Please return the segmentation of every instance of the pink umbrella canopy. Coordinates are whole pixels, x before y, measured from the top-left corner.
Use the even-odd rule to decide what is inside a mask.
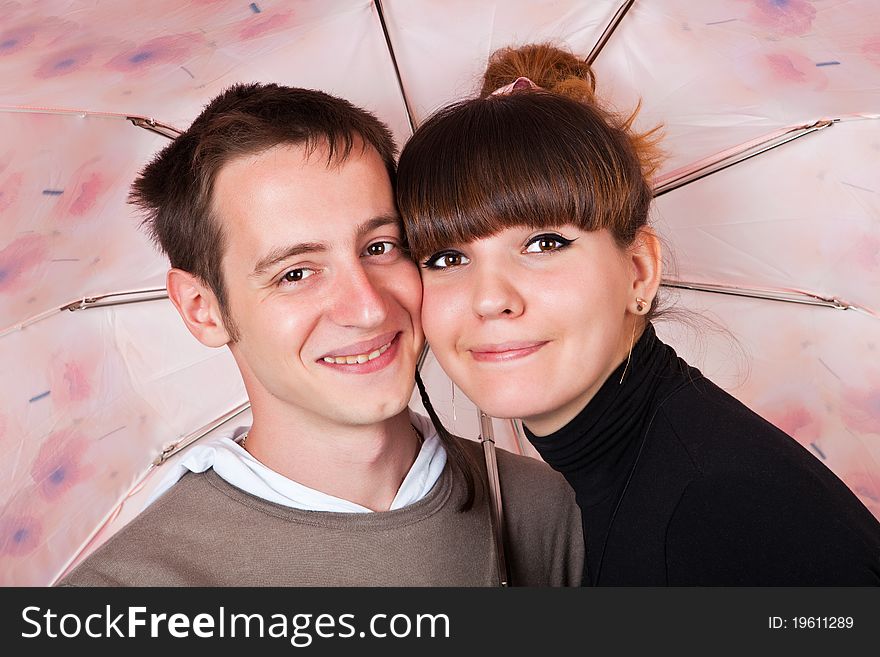
[[[195,439],[248,422],[244,389],[228,352],[203,348],[188,334],[163,294],[166,260],[150,246],[124,196],[137,170],[223,88],[235,82],[261,81],[324,89],[368,108],[388,123],[400,144],[433,109],[474,93],[489,53],[503,45],[552,40],[588,57],[596,68],[599,97],[623,113],[642,101],[637,127],[664,125],[666,164],[658,178],[654,222],[676,256],[665,280],[678,305],[716,320],[727,332],[692,331],[672,321],[657,328],[687,359],[750,406],[788,432],[828,464],[880,518],[880,359],[870,357],[880,349],[880,209],[876,173],[880,155],[880,6],[868,0],[824,1],[711,0],[702,2],[383,0],[240,2],[209,0],[142,4],[66,0],[0,1],[0,129],[0,357],[3,363],[0,445],[8,456],[0,467],[0,584],[48,585],[138,512],[162,473],[163,452],[173,456]],[[422,370],[433,400],[450,428],[469,438],[479,434],[478,410],[451,384],[429,354]],[[534,455],[514,422],[492,422],[500,446]]]

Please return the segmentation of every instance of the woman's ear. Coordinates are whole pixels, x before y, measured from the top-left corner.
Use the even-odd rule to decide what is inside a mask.
[[[632,245],[628,250],[633,269],[632,293],[633,293],[633,306],[637,298],[647,301],[650,308],[657,293],[662,277],[662,249],[660,239],[652,228],[643,225],[638,231]]]
[[[190,273],[180,269],[173,268],[168,271],[166,285],[169,297],[192,335],[203,344],[210,347],[220,347],[230,343],[230,337],[224,325],[218,301],[212,290],[197,277]]]

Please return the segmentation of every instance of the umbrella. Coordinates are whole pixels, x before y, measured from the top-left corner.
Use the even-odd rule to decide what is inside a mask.
[[[682,306],[717,318],[729,333],[693,333],[672,322],[657,328],[683,355],[739,398],[793,435],[825,462],[880,516],[880,469],[875,435],[880,432],[880,368],[867,355],[877,350],[880,218],[876,180],[880,101],[880,43],[871,31],[880,14],[870,1],[740,0],[637,2],[362,0],[234,3],[230,1],[154,2],[132,14],[127,3],[51,0],[29,3],[1,2],[5,20],[0,36],[0,117],[6,138],[0,156],[0,357],[6,365],[1,384],[7,402],[0,414],[0,444],[6,449],[0,497],[0,583],[49,584],[139,511],[163,469],[158,464],[202,436],[247,424],[246,400],[236,369],[225,351],[204,349],[187,334],[163,294],[165,263],[144,238],[123,198],[135,171],[213,96],[232,82],[257,80],[320,88],[364,106],[388,122],[400,143],[433,109],[473,93],[489,53],[503,45],[552,39],[590,57],[597,72],[600,96],[624,112],[643,100],[637,126],[664,125],[667,163],[656,182],[655,223],[678,257],[666,286]],[[533,455],[516,422],[487,422],[427,355],[422,372],[441,417],[461,436],[493,431],[500,446]]]

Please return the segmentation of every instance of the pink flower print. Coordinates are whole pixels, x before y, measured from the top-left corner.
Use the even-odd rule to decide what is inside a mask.
[[[789,57],[779,54],[766,55],[766,58],[772,71],[778,79],[792,82],[803,82],[806,78],[806,73],[801,69],[795,66]]]
[[[816,66],[816,62],[792,50],[775,50],[771,52],[759,51],[748,57],[743,59],[743,77],[753,89],[780,89],[786,91],[821,91],[829,85],[828,68],[824,66]]]
[[[100,213],[100,204],[102,197],[112,190],[115,172],[108,168],[114,165],[106,163],[101,166],[99,158],[93,158],[82,165],[69,175],[68,179],[64,182],[53,212],[55,220],[62,223],[74,219],[81,222],[95,219]]]
[[[34,41],[36,34],[36,26],[21,26],[0,33],[0,57],[18,52],[26,47]]]
[[[764,56],[764,60],[768,68],[772,81],[777,83],[808,86],[819,92],[828,86],[828,78],[821,68],[816,66],[815,62],[804,56],[793,52],[773,53]]]
[[[18,198],[24,175],[20,172],[16,172],[7,177],[0,185],[0,214],[12,206]]]
[[[26,556],[32,552],[39,546],[42,533],[42,527],[40,521],[35,517],[26,515],[12,514],[7,515],[5,510],[0,518],[0,554],[17,557]]]
[[[880,520],[880,481],[877,476],[863,471],[845,471],[841,478],[875,516]]]
[[[847,426],[854,431],[865,433],[871,433],[880,435],[880,383],[875,381],[864,388],[848,388],[842,396],[841,401],[841,416]]]
[[[770,410],[764,413],[765,417],[773,424],[803,445],[807,448],[818,439],[820,434],[820,420],[803,404],[797,401],[793,401]]]
[[[872,63],[880,67],[880,37],[873,37],[863,44],[860,49],[862,54]]]
[[[53,363],[49,378],[53,403],[57,406],[65,406],[70,403],[80,402],[90,398],[93,390],[92,375],[94,364],[81,363],[73,360],[65,360]]]
[[[855,248],[855,255],[856,261],[860,267],[865,272],[880,271],[880,236],[876,236],[872,234],[863,233],[858,239]]]
[[[92,58],[94,49],[90,46],[80,46],[71,48],[55,53],[43,61],[43,62],[34,74],[35,77],[43,79],[66,75],[75,72],[87,64]]]
[[[264,35],[281,29],[287,25],[292,17],[292,12],[286,13],[262,14],[257,14],[245,20],[246,27],[239,31],[239,38],[244,41],[260,37]]]
[[[0,449],[5,451],[10,448],[5,443],[5,439],[9,433],[8,426],[9,426],[9,422],[5,414],[0,413]],[[10,442],[11,442],[16,438],[9,434]]]
[[[184,63],[187,59],[198,38],[196,35],[170,35],[153,39],[142,45],[127,50],[119,54],[107,63],[108,68],[122,72],[135,72],[159,65]]]
[[[53,501],[64,495],[67,491],[90,476],[92,468],[83,465],[81,461],[90,444],[89,440],[81,434],[72,430],[63,430],[49,436],[43,444],[31,469],[31,475],[38,487],[40,494],[49,501]]]
[[[45,262],[48,252],[47,239],[44,235],[30,234],[19,238],[0,251],[0,293],[7,292],[15,292],[19,290],[18,283],[25,275]]]
[[[749,22],[764,28],[776,36],[798,36],[806,34],[811,30],[813,21],[816,16],[817,12],[812,3],[805,0],[752,0],[752,7],[748,17]]]
[[[99,172],[92,172],[86,179],[78,182],[75,188],[73,200],[69,207],[69,214],[75,216],[80,217],[87,213],[95,204],[97,199],[101,193],[107,190],[108,185],[104,177]]]

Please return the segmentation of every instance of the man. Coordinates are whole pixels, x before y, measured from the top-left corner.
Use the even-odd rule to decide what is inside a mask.
[[[369,113],[321,92],[252,83],[232,87],[213,100],[187,131],[161,152],[135,182],[131,199],[147,212],[146,224],[172,263],[167,278],[168,294],[192,334],[205,345],[231,349],[251,401],[253,424],[242,443],[221,439],[185,461],[190,472],[60,583],[67,585],[498,585],[498,560],[492,538],[485,472],[477,466],[478,445],[446,436],[442,440],[430,421],[407,410],[423,337],[419,319],[421,287],[417,266],[406,255],[393,196],[394,146],[389,131]],[[540,462],[499,452],[499,467],[505,506],[506,554],[512,585],[579,585],[583,552],[579,512],[564,480]]]

